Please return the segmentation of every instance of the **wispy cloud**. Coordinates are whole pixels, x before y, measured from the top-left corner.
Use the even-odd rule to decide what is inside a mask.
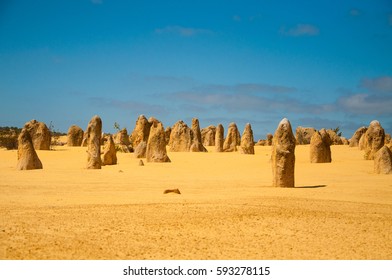
[[[162,115],[167,115],[167,111],[165,107],[159,105],[151,104],[145,102],[141,102],[115,99],[99,97],[92,97],[88,100],[91,105],[96,107],[105,108],[112,108],[134,112],[138,114],[148,114],[155,115],[153,114]]]
[[[371,78],[365,78],[361,80],[360,85],[361,87],[365,88],[371,92],[382,93],[392,93],[392,76],[381,76],[383,77]]]
[[[175,25],[173,26],[167,26],[163,28],[159,28],[155,29],[155,33],[158,34],[172,34],[179,35],[185,37],[190,37],[198,35],[206,35],[213,34],[213,31],[206,29],[197,28],[189,27],[184,27]]]
[[[359,93],[351,95],[342,97],[338,99],[337,104],[341,110],[347,113],[350,113],[354,115],[390,115],[392,106],[392,100],[391,96],[380,95],[365,93]]]
[[[354,8],[350,10],[349,13],[351,16],[356,17],[362,15],[362,11],[358,9]]]
[[[293,27],[287,29],[286,27],[282,27],[280,30],[280,33],[286,36],[296,37],[305,36],[315,36],[319,35],[319,28],[313,25],[309,24],[298,24]]]
[[[241,20],[241,16],[237,15],[234,15],[233,18],[234,21],[240,22]]]
[[[333,104],[310,104],[305,98],[301,98],[301,94],[292,94],[299,92],[298,88],[281,85],[274,85],[259,83],[243,83],[234,85],[216,84],[210,84],[194,87],[188,90],[178,91],[166,94],[166,97],[173,102],[181,104],[181,107],[188,106],[189,109],[195,109],[200,112],[204,110],[218,110],[224,112],[260,112],[260,111],[272,113],[278,111],[283,111],[299,113],[321,113],[330,112],[334,110]]]

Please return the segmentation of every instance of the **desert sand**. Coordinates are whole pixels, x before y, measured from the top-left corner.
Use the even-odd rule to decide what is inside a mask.
[[[255,155],[245,155],[238,153],[214,153],[214,147],[208,147],[209,153],[168,152],[172,163],[148,163],[144,160],[145,166],[139,166],[139,159],[134,158],[132,154],[117,153],[118,164],[97,170],[86,170],[86,148],[59,146],[49,151],[37,150],[38,155],[43,164],[43,170],[16,171],[17,151],[0,150],[0,259],[392,259],[392,176],[373,174],[373,161],[363,160],[363,152],[347,146],[332,146],[332,163],[311,164],[309,156],[309,145],[296,146],[295,188],[272,188],[271,147],[255,146]],[[181,194],[163,194],[164,189],[180,189]]]

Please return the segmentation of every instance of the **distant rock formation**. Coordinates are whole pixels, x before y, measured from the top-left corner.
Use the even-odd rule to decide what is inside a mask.
[[[0,132],[0,147],[5,148],[8,150],[17,149],[18,147],[18,136],[20,133],[18,128],[14,128],[14,127],[9,128],[7,127],[8,128],[3,128]]]
[[[132,145],[130,143],[128,133],[126,128],[123,128],[116,133],[113,138],[116,149],[117,150],[124,153],[129,153],[133,151]]]
[[[255,153],[254,148],[254,141],[253,132],[250,124],[248,122],[245,127],[242,135],[240,149],[240,153],[245,154],[253,154]]]
[[[193,118],[192,121],[192,134],[191,132],[192,138],[192,143],[190,149],[191,152],[207,152],[207,149],[203,146],[202,141],[200,128],[199,121],[197,118]]]
[[[367,129],[368,128],[364,126],[359,128],[358,128],[354,133],[350,140],[350,142],[349,146],[352,147],[358,147],[359,145],[360,138],[366,133]]]
[[[285,117],[279,124],[273,138],[272,159],[273,183],[273,187],[294,187],[294,180],[295,158],[295,152],[296,140],[293,134],[290,122]]]
[[[266,146],[272,146],[273,140],[273,135],[269,133],[268,132],[266,142]]]
[[[223,145],[223,151],[226,152],[233,152],[237,151],[237,146],[240,146],[241,142],[241,137],[236,124],[233,122],[229,124],[227,135]]]
[[[80,127],[76,125],[73,125],[69,127],[67,135],[67,145],[70,146],[81,146],[82,144],[84,133],[84,131]]]
[[[216,127],[212,125],[202,129],[201,132],[202,142],[204,146],[215,146],[215,141]]]
[[[386,146],[383,146],[382,148],[377,151],[374,157],[374,172],[378,174],[392,174],[392,153],[390,149]]]
[[[311,138],[316,131],[316,129],[309,127],[302,127],[300,126],[296,128],[296,144],[299,145],[303,145],[310,144],[310,142]]]
[[[18,170],[24,170],[40,169],[44,168],[34,148],[30,133],[28,132],[27,128],[23,128],[18,138],[18,150],[17,157],[18,155],[18,160],[16,168]]]
[[[147,146],[146,157],[147,162],[170,162],[170,160],[168,156],[167,157],[166,144],[166,140],[164,128],[161,122],[154,120],[152,123],[150,130],[149,137],[147,142]]]
[[[87,144],[87,169],[101,169],[101,163],[102,165],[100,154],[101,156],[101,151],[100,147],[101,145],[102,125],[102,121],[100,117],[96,115],[90,121],[86,130],[87,136],[86,140]]]
[[[323,129],[318,132],[318,131],[315,132],[312,137],[310,143],[310,162],[313,163],[328,163],[332,161],[331,154],[331,148],[330,150],[331,140],[329,136],[329,135],[325,129]]]
[[[33,144],[35,150],[50,150],[51,138],[51,134],[48,128],[45,123],[36,121],[37,120],[32,120],[28,122],[23,126],[29,131]]]
[[[137,146],[143,141],[147,143],[150,131],[150,128],[152,124],[144,115],[140,115],[136,121],[135,127],[130,137],[130,143],[135,150]]]
[[[380,123],[376,120],[375,120],[370,123],[370,124],[365,134],[364,135],[364,141],[365,153],[364,158],[367,160],[373,160],[374,158],[375,153],[384,146],[385,136],[385,132]]]
[[[109,136],[106,136],[106,142],[104,148],[103,147],[102,165],[113,165],[117,164],[117,160],[116,149],[114,141],[112,136],[111,135],[107,135]]]
[[[215,141],[215,152],[223,152],[224,134],[224,129],[222,125],[223,124],[218,124],[217,128],[216,126]]]
[[[331,140],[331,145],[343,145],[343,142],[341,138],[337,134],[334,130],[330,129],[326,130],[329,135],[329,136]]]
[[[181,120],[180,120],[173,125],[171,132],[169,143],[169,150],[172,152],[189,152],[192,144],[192,130],[188,127],[186,123]]]

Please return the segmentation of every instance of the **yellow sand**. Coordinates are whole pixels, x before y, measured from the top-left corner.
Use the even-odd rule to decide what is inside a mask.
[[[17,151],[0,150],[0,259],[392,259],[392,175],[374,175],[372,161],[364,161],[362,151],[346,146],[332,146],[333,163],[327,164],[310,164],[309,159],[309,146],[296,146],[296,156],[295,189],[271,188],[272,176],[270,161],[271,147],[256,147],[256,155],[243,155],[236,153],[214,153],[212,146],[209,153],[168,153],[173,163],[147,163],[143,166],[130,154],[118,153],[118,164],[114,166],[105,166],[100,170],[86,170],[86,148],[63,146],[51,151],[37,151],[44,166],[44,170],[16,171]],[[163,194],[164,189],[180,188],[181,194]]]

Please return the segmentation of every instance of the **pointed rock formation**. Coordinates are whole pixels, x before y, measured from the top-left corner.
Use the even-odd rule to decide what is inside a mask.
[[[224,129],[222,125],[223,124],[218,124],[217,128],[216,126],[215,141],[215,151],[218,152],[223,152],[224,134]]]
[[[106,136],[106,142],[103,151],[102,161],[102,165],[113,165],[117,164],[116,148],[114,142],[113,138],[111,135],[107,135],[109,136]]]
[[[296,140],[293,134],[290,122],[285,118],[279,123],[279,124],[273,138],[272,159],[273,183],[273,187],[294,187],[294,180],[295,158],[295,150]]]
[[[241,140],[240,151],[243,154],[254,154],[254,141],[253,132],[250,124],[248,123],[247,123],[243,132]]]
[[[41,169],[44,167],[43,166],[34,148],[30,133],[28,132],[27,128],[23,128],[18,138],[18,160],[16,168],[18,170],[24,170]]]
[[[102,125],[102,121],[100,117],[96,115],[91,119],[89,123],[86,131],[87,135],[86,139],[87,147],[87,169],[101,169],[101,163],[102,165],[100,154],[101,156],[101,151],[100,147],[101,145]]]
[[[32,120],[28,122],[23,126],[27,129],[30,134],[33,144],[34,148],[37,150],[50,150],[51,139],[51,135],[49,130],[45,123],[36,121],[37,120]]]
[[[147,143],[150,131],[151,123],[144,115],[140,115],[136,121],[135,127],[130,137],[130,142],[133,148],[136,148],[143,141]]]
[[[166,145],[166,141],[165,132],[162,123],[158,121],[154,121],[151,126],[149,136],[147,143],[147,147],[146,156],[147,162],[170,162],[170,160],[168,156],[167,157]]]
[[[192,143],[190,149],[191,152],[207,152],[207,149],[203,146],[202,141],[200,128],[199,124],[199,120],[197,118],[193,118],[192,121],[192,134],[191,132],[192,138]]]
[[[370,123],[368,129],[364,135],[365,139],[364,140],[365,153],[364,158],[367,160],[373,160],[374,158],[375,153],[384,146],[385,136],[385,132],[380,123],[376,120],[375,120]]]
[[[202,142],[204,146],[215,146],[215,141],[216,127],[212,125],[202,129],[201,132]]]
[[[363,134],[364,135],[366,133],[367,129],[368,128],[364,126],[359,128],[354,132],[354,133],[350,140],[350,142],[349,146],[352,147],[357,147],[359,146],[359,142]]]
[[[235,123],[234,122],[229,124],[228,131],[226,138],[223,145],[223,151],[226,152],[232,152],[237,151],[237,146],[240,146],[241,142],[241,137],[237,127]]]
[[[181,120],[176,123],[173,125],[171,133],[169,143],[169,150],[172,152],[189,152],[190,148],[192,144],[192,130],[187,126],[188,125]]]
[[[329,136],[329,135],[325,129],[323,129],[319,131],[321,132],[316,131],[313,135],[310,142],[310,162],[313,163],[327,163],[331,162],[331,148],[330,150],[331,140]]]
[[[392,153],[390,149],[386,146],[383,146],[382,148],[377,151],[374,157],[374,172],[378,174],[392,174]]]
[[[300,126],[296,128],[296,144],[299,145],[303,145],[310,144],[310,142],[311,138],[316,131],[316,129],[309,127],[302,127]]]
[[[69,127],[67,135],[67,145],[70,146],[81,146],[82,144],[84,134],[83,129],[76,125],[71,125],[73,126]]]

